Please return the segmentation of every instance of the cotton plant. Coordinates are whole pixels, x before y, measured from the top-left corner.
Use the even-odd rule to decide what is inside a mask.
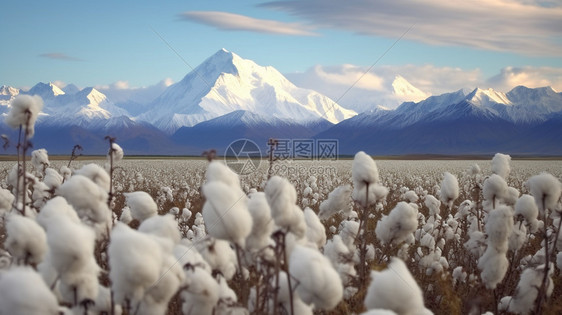
[[[56,297],[37,272],[30,267],[19,266],[13,267],[7,270],[0,271],[0,297],[1,313],[5,314],[22,315],[58,315],[60,308]]]
[[[108,249],[109,257],[109,263],[111,267],[109,275],[115,297],[115,301],[129,311],[138,309],[142,314],[164,314],[168,303],[179,287],[184,275],[181,271],[181,266],[176,265],[176,261],[173,252],[173,241],[157,236],[136,231],[121,223],[117,223],[111,233],[111,241]]]
[[[478,268],[482,271],[481,276],[483,283],[490,289],[495,289],[498,284],[503,280],[509,266],[509,261],[506,256],[509,245],[509,237],[513,230],[513,219],[512,210],[510,207],[502,205],[491,211],[486,223],[485,228],[487,236],[487,248],[478,262]]]
[[[391,258],[388,268],[383,271],[371,271],[371,282],[368,288],[364,301],[365,307],[369,310],[389,310],[401,314],[434,314],[425,307],[423,297],[422,291],[403,261],[397,258]]]
[[[22,216],[16,213],[13,213],[7,217],[6,228],[7,236],[4,242],[5,247],[13,256],[17,263],[28,265],[36,265],[42,262],[47,251],[47,237],[45,232],[35,220]]]

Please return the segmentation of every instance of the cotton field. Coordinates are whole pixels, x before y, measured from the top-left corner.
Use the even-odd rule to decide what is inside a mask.
[[[529,314],[562,312],[560,271],[562,267],[561,202],[562,161],[516,160],[500,152],[488,161],[404,161],[376,160],[360,151],[351,159],[332,161],[263,160],[255,171],[241,177],[227,166],[230,161],[219,158],[199,159],[128,160],[117,140],[109,137],[107,158],[91,161],[74,158],[51,161],[45,149],[31,150],[28,141],[33,135],[31,109],[9,115],[13,126],[22,126],[17,161],[0,162],[0,314],[343,314]]]

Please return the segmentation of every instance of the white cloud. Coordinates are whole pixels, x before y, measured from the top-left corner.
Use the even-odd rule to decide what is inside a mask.
[[[55,80],[55,81],[50,82],[59,88],[62,89],[67,86],[67,83],[63,81],[59,80]]]
[[[459,68],[437,67],[431,65],[415,66],[417,65],[385,66],[376,67],[367,72],[368,68],[346,64],[337,66],[315,66],[302,73],[290,73],[285,75],[298,86],[315,90],[337,101],[340,105],[360,112],[371,109],[378,105],[390,108],[394,108],[406,101],[419,101],[429,96],[455,91],[464,88],[474,88],[483,82],[480,70],[476,69],[470,70],[464,70]],[[399,77],[403,77],[406,82],[402,81]],[[392,85],[396,81],[397,85]]]
[[[185,20],[191,21],[215,27],[222,30],[241,31],[247,31],[272,34],[310,36],[314,36],[318,34],[313,33],[311,27],[298,23],[294,23],[282,22],[273,20],[259,19],[233,13],[213,11],[191,11],[181,13],[180,17]]]
[[[490,87],[503,91],[507,91],[518,85],[523,85],[532,88],[550,86],[558,91],[562,91],[562,68],[542,67],[532,67],[529,66],[525,67],[507,67],[502,69],[500,73],[488,79],[487,82]]]
[[[495,51],[506,51],[530,55],[545,55],[558,56],[562,54],[562,45],[559,38],[562,27],[562,7],[549,4],[553,1],[532,1],[484,0],[461,1],[439,0],[385,1],[361,0],[349,0],[343,3],[339,0],[304,0],[302,1],[276,1],[262,4],[266,7],[281,10],[308,21],[317,27],[349,30],[356,33],[394,38],[401,36],[410,26],[415,25],[405,38],[433,45],[462,46]]]
[[[116,103],[127,102],[131,102],[141,104],[146,104],[151,102],[157,97],[169,86],[174,83],[171,78],[167,78],[162,80],[156,84],[144,87],[131,87],[129,82],[127,81],[120,80],[108,85],[100,85],[94,87],[103,93],[112,101]]]

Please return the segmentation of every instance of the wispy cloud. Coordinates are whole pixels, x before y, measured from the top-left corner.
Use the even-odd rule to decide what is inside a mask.
[[[245,31],[283,35],[306,36],[312,36],[319,35],[312,31],[312,27],[299,23],[291,22],[293,23],[262,19],[258,19],[242,15],[232,13],[215,11],[190,11],[179,14],[183,20],[187,20],[214,27],[222,30],[237,31]]]
[[[558,56],[562,54],[562,44],[559,39],[562,26],[562,7],[547,5],[535,1],[493,0],[454,1],[446,0],[381,1],[371,0],[349,0],[344,3],[339,0],[302,0],[298,1],[277,1],[261,4],[267,8],[280,10],[308,21],[317,27],[348,30],[356,33],[394,38],[399,37],[404,30],[415,23],[414,28],[405,38],[433,45],[446,45],[465,46],[484,50],[505,51],[529,55],[545,55]]]
[[[44,53],[39,55],[40,57],[58,60],[71,61],[83,61],[83,60],[78,58],[67,55],[63,53],[57,52],[52,52],[48,53]]]

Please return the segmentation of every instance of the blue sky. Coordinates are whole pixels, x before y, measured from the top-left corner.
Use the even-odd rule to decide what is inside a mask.
[[[402,1],[352,0],[348,1],[320,0],[285,1],[215,1],[4,1],[0,15],[0,26],[3,31],[3,46],[0,50],[0,84],[27,88],[39,82],[74,83],[80,87],[93,86],[122,89],[147,87],[168,78],[168,82],[178,82],[191,69],[161,40],[160,36],[193,67],[223,47],[261,65],[272,65],[299,85],[317,89],[336,84],[348,86],[370,67],[399,37],[404,36],[371,70],[356,92],[370,92],[383,98],[396,75],[402,76],[424,93],[435,94],[461,88],[492,87],[506,92],[516,85],[523,84],[531,87],[549,85],[562,92],[562,5],[561,1],[503,0],[432,1],[428,0]],[[374,85],[369,87],[369,75]]]

